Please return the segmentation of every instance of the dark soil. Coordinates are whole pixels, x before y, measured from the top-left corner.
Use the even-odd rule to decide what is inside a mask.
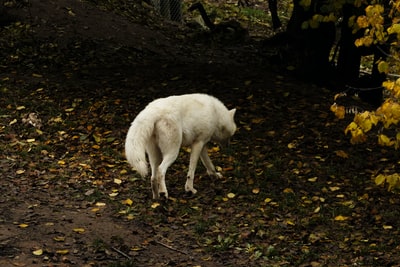
[[[259,43],[251,36],[245,41],[229,40],[203,35],[182,25],[160,20],[146,4],[138,4],[112,12],[83,1],[50,0],[46,1],[30,0],[29,5],[7,8],[8,25],[1,28],[0,99],[0,166],[2,177],[0,181],[0,266],[323,266],[398,266],[400,260],[399,229],[399,197],[374,184],[373,176],[383,171],[398,172],[397,153],[377,146],[373,140],[363,145],[351,146],[343,132],[348,121],[337,121],[329,109],[334,95],[329,90],[294,79],[263,60]],[[195,184],[198,194],[189,200],[183,193],[189,154],[184,150],[167,174],[167,184],[171,199],[166,202],[152,202],[150,183],[129,168],[123,154],[124,139],[130,123],[138,112],[150,101],[161,96],[199,92],[215,95],[230,108],[236,107],[238,129],[229,148],[220,150],[213,144],[209,155],[224,174],[223,180],[206,177],[202,165],[198,167]]]

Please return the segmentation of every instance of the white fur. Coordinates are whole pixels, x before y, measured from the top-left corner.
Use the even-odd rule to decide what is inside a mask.
[[[216,171],[208,155],[206,144],[210,141],[226,143],[236,130],[234,119],[236,109],[228,110],[217,98],[204,94],[188,94],[157,99],[150,103],[139,113],[130,126],[125,143],[125,151],[128,162],[143,176],[148,176],[148,167],[146,159],[146,153],[149,159],[151,170],[151,182],[153,198],[156,199],[163,195],[168,199],[168,193],[165,182],[165,175],[168,168],[177,158],[181,146],[191,146],[190,161],[185,190],[194,194],[198,191],[193,186],[195,171],[199,157],[207,170],[207,174],[221,177],[222,175]]]

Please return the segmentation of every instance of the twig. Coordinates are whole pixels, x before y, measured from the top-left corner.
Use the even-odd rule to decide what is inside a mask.
[[[130,260],[131,260],[131,257],[125,253],[115,247],[111,247],[113,250],[125,257]]]
[[[171,250],[184,254],[190,257],[191,258],[192,258],[191,254],[190,256],[188,252],[180,250],[166,244],[159,241],[154,240],[156,243],[161,245]]]

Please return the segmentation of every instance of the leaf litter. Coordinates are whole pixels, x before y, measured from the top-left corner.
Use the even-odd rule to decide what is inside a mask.
[[[199,48],[199,59],[188,56],[182,59],[194,64],[192,69],[169,60],[170,54],[164,55],[161,48],[154,57],[129,49],[109,50],[112,45],[103,40],[89,40],[78,34],[71,41],[68,57],[61,54],[56,45],[42,44],[42,53],[20,54],[11,61],[4,57],[2,63],[0,109],[0,164],[2,171],[0,208],[0,263],[27,266],[52,266],[57,264],[87,266],[111,266],[116,263],[127,266],[246,266],[250,263],[256,266],[327,266],[348,265],[389,266],[399,262],[398,234],[399,201],[397,196],[376,185],[371,176],[380,170],[396,170],[398,163],[393,152],[368,143],[353,147],[342,133],[347,124],[329,115],[331,92],[266,70],[250,56],[245,57],[252,66],[228,62],[223,58],[209,58],[219,64],[205,66],[201,59],[216,56]],[[197,195],[190,199],[184,198],[183,189],[188,161],[188,152],[183,150],[167,175],[171,198],[168,202],[152,202],[149,182],[130,170],[123,156],[123,142],[131,120],[154,97],[197,91],[214,94],[229,106],[238,108],[238,130],[229,148],[210,147],[209,153],[224,174],[224,179],[208,178],[199,165],[196,178]],[[80,11],[77,6],[68,8],[78,20]],[[170,53],[183,54],[171,45]],[[30,69],[25,67],[27,62],[37,62]],[[16,52],[2,44],[3,51]],[[51,63],[48,58],[57,58],[57,63]],[[146,44],[130,43],[132,47]],[[21,32],[22,23],[15,26]],[[161,63],[159,55],[166,56]]]

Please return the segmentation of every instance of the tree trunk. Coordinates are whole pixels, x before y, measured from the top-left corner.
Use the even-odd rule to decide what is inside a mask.
[[[314,0],[309,8],[306,11],[300,4],[300,0],[294,0],[294,7],[292,15],[287,28],[287,32],[291,39],[294,51],[297,56],[296,68],[301,77],[312,81],[325,83],[331,78],[333,69],[329,61],[330,52],[335,40],[335,27],[334,22],[320,23],[319,27],[314,29],[309,27],[306,29],[302,29],[302,24],[312,18],[313,15],[319,12],[319,7],[323,0]]]
[[[345,5],[343,8],[343,19],[341,27],[341,38],[339,43],[340,47],[338,59],[337,64],[337,72],[339,77],[341,77],[341,82],[344,84],[352,83],[356,82],[359,77],[359,71],[361,60],[361,50],[356,47],[354,43],[357,38],[360,37],[352,33],[352,28],[348,24],[350,17],[354,15],[354,6],[350,5]]]

